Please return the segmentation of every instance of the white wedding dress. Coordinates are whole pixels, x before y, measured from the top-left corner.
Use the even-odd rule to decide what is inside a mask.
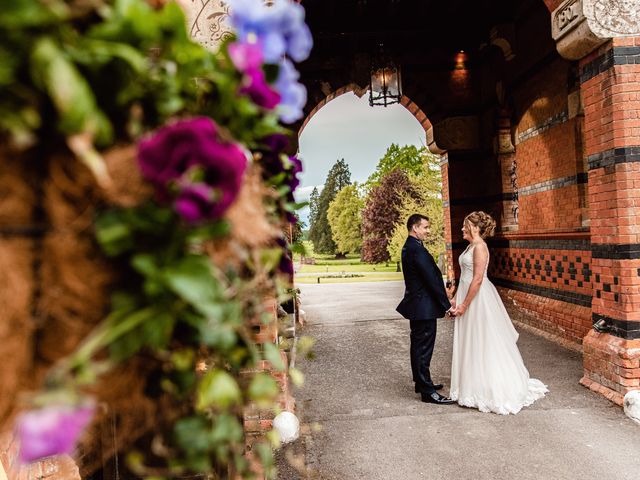
[[[483,282],[477,294],[464,314],[455,318],[450,397],[462,406],[476,408],[483,412],[492,412],[505,415],[518,413],[524,406],[530,405],[549,391],[540,380],[530,378],[516,343],[519,335],[513,326],[509,316],[495,287],[487,278],[487,268],[485,267]],[[473,254],[474,246],[470,245],[459,258],[461,269],[461,276],[456,297],[456,305],[464,302],[473,276]]]

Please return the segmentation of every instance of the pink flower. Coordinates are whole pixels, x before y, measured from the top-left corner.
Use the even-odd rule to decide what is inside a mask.
[[[236,68],[241,72],[245,72],[249,70],[262,68],[263,60],[262,49],[260,45],[255,43],[247,43],[235,42],[230,44],[228,48],[229,54],[232,61]]]
[[[16,429],[20,444],[19,460],[23,463],[29,463],[48,456],[60,454],[70,454],[74,449],[78,439],[93,416],[94,410],[94,405],[75,406],[65,405],[53,405],[24,413],[18,417]]]
[[[160,129],[151,137],[140,143],[138,153],[139,164],[144,177],[156,186],[156,190],[161,200],[167,200],[177,195],[180,201],[176,201],[176,210],[188,221],[192,221],[193,205],[189,208],[185,202],[193,204],[195,197],[200,202],[207,202],[206,214],[202,219],[218,219],[234,201],[240,189],[247,159],[239,145],[223,141],[218,137],[217,126],[210,118],[198,117],[180,121]],[[194,184],[189,178],[193,171],[201,171],[203,180]],[[205,188],[208,193],[204,195]]]

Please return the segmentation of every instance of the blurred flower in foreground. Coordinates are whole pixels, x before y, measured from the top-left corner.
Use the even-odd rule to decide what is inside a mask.
[[[299,74],[291,62],[285,59],[279,65],[279,75],[276,81],[275,86],[276,91],[281,95],[281,101],[277,108],[278,115],[283,122],[288,123],[292,123],[304,116],[303,109],[306,103],[307,97],[306,88],[298,82]]]
[[[221,140],[218,135],[218,127],[211,119],[204,117],[198,117],[191,119],[183,120],[159,129],[150,137],[140,142],[138,152],[138,159],[143,176],[155,185],[159,198],[164,201],[177,196],[175,208],[185,221],[192,223],[220,218],[235,199],[240,189],[247,161],[245,154],[239,145]]]
[[[74,449],[79,437],[94,415],[94,404],[89,404],[82,406],[59,405],[53,404],[43,408],[24,413],[17,419],[16,428],[18,438],[20,445],[20,451],[19,458],[22,463],[29,463],[48,456],[60,454],[70,454]]]
[[[297,62],[305,60],[309,56],[313,43],[311,32],[304,21],[304,7],[290,0],[275,0],[272,6],[267,7],[262,0],[226,0],[230,7],[230,20],[241,43],[254,43],[260,46],[266,63],[276,64],[285,53]]]

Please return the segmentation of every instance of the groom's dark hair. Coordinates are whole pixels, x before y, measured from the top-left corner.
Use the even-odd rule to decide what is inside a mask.
[[[411,231],[413,226],[420,223],[423,219],[427,221],[431,221],[430,220],[427,216],[420,214],[413,214],[408,218],[407,223],[407,228],[410,233]]]

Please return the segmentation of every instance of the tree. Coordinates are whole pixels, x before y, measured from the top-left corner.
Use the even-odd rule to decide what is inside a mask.
[[[390,257],[387,249],[389,241],[398,222],[399,216],[399,209],[402,203],[403,195],[415,196],[414,188],[407,175],[401,169],[396,169],[382,177],[380,185],[373,187],[365,201],[365,206],[362,213],[362,234],[363,238],[362,253],[362,261],[370,263],[377,263],[388,261]]]
[[[436,260],[445,253],[444,222],[443,202],[441,192],[441,176],[439,167],[435,169],[427,169],[423,175],[409,177],[414,195],[402,194],[401,203],[398,209],[399,215],[387,248],[390,259],[397,262],[401,261],[401,251],[407,236],[406,222],[409,216],[414,213],[421,213],[430,219],[431,232],[428,239],[423,243]]]
[[[359,187],[357,183],[346,186],[338,192],[335,198],[331,203],[328,210],[327,215],[333,238],[339,252],[353,252],[360,253],[362,245],[361,222],[361,215],[364,205],[364,201],[359,192]]]
[[[333,165],[328,174],[323,188],[316,203],[316,208],[313,221],[310,225],[309,239],[313,242],[315,253],[332,254],[336,253],[337,248],[332,236],[331,231],[327,217],[327,212],[330,204],[334,199],[338,192],[351,183],[349,168],[344,159],[340,159]]]
[[[319,193],[317,187],[314,187],[311,193],[309,203],[309,207],[310,211],[308,219],[310,227],[314,223],[317,213]]]
[[[368,190],[380,184],[383,177],[395,169],[400,169],[409,175],[417,176],[421,176],[428,165],[435,163],[439,166],[439,156],[432,154],[424,147],[418,149],[415,145],[408,145],[400,147],[396,144],[392,144],[388,148],[384,155],[379,161],[375,171],[368,178],[366,184]]]

